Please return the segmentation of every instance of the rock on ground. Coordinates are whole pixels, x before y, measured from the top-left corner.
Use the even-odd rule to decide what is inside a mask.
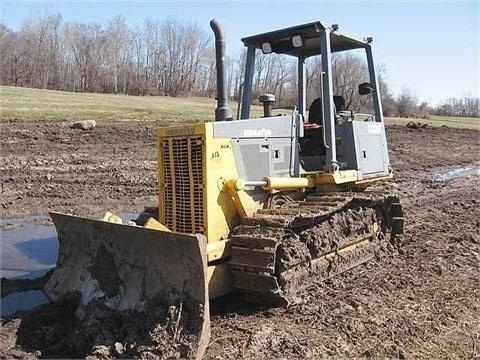
[[[96,127],[96,121],[92,120],[81,120],[83,121],[78,121],[71,124],[70,127],[71,128],[75,129],[88,130],[92,129]]]

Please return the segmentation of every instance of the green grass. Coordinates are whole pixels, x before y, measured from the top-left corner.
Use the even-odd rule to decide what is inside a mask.
[[[405,125],[412,121],[416,123],[419,122],[422,124],[428,124],[428,126],[438,127],[443,126],[451,127],[456,128],[460,128],[473,129],[480,130],[480,118],[460,117],[453,117],[441,116],[427,115],[426,119],[404,118],[386,118],[385,122],[388,125]]]
[[[174,122],[210,121],[214,119],[214,111],[217,103],[214,98],[191,97],[174,98],[161,96],[132,96],[107,94],[77,93],[47,90],[0,86],[0,119],[16,118],[27,120],[43,120],[47,119],[62,120],[79,120],[90,119],[98,121],[105,120],[132,120]],[[440,126],[445,125],[449,127],[480,129],[480,118],[472,118],[429,116],[425,119],[386,118],[386,124],[406,125],[410,121],[426,123],[430,126]],[[252,115],[261,116],[263,109],[259,106],[252,106]],[[234,114],[236,114],[237,104],[233,101],[230,105]]]
[[[215,98],[190,97],[177,98],[161,96],[133,96],[108,94],[78,93],[15,87],[0,86],[1,119],[14,118],[29,120],[61,119],[74,120],[82,120],[89,119],[98,121],[105,120],[130,120],[178,122],[210,121],[214,119],[214,112],[216,104]],[[232,110],[236,115],[237,103],[230,103]],[[261,113],[261,108],[257,106],[252,109],[254,113]]]

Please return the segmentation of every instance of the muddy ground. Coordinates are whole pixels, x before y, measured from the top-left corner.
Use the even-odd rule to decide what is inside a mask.
[[[406,218],[406,227],[400,254],[381,254],[378,259],[322,284],[315,284],[303,295],[307,302],[284,309],[268,309],[243,303],[241,295],[228,296],[214,302],[211,309],[212,335],[206,357],[211,359],[258,358],[381,358],[457,359],[478,357],[480,353],[479,249],[480,206],[479,188],[480,132],[448,128],[411,129],[393,126],[387,129],[391,162],[395,170],[395,181],[382,186],[401,196]],[[91,131],[69,129],[67,121],[30,122],[20,120],[2,121],[0,127],[1,212],[3,218],[44,213],[53,210],[99,217],[106,209],[138,211],[145,205],[156,205],[156,174],[155,123],[103,122]],[[450,179],[436,176],[459,166],[473,166],[471,170]],[[2,336],[9,335],[3,326]]]

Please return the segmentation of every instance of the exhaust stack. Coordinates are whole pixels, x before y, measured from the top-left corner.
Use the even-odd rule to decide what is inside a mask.
[[[214,18],[210,22],[210,26],[214,32],[215,38],[216,63],[217,81],[217,107],[215,110],[215,121],[229,121],[233,120],[231,111],[228,105],[227,88],[227,82],[225,64],[225,52],[226,44],[223,30],[218,22]]]

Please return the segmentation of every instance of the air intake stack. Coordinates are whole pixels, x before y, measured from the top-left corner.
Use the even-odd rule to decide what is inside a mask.
[[[231,111],[228,105],[227,88],[227,82],[225,64],[226,57],[225,52],[226,44],[223,30],[218,22],[214,19],[211,19],[210,24],[215,36],[216,63],[217,81],[217,107],[215,110],[215,121],[229,121],[233,120]]]

